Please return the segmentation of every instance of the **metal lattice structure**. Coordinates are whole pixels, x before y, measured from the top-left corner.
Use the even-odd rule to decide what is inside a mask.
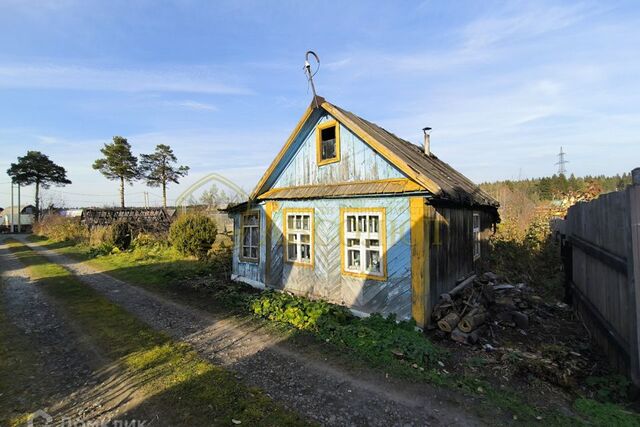
[[[176,215],[176,209],[154,208],[89,208],[83,210],[81,217],[81,222],[91,229],[98,226],[108,226],[118,222],[127,222],[134,230],[145,232],[163,232],[168,230]]]

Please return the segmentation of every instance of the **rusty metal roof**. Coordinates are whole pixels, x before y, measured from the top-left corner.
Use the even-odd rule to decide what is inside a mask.
[[[399,178],[401,179],[393,179],[374,181],[352,182],[332,184],[328,185],[324,184],[318,185],[307,185],[292,187],[274,188],[260,195],[257,200],[311,199],[312,198],[336,198],[350,196],[384,194],[391,194],[423,192],[425,191],[423,187],[408,179]]]
[[[354,123],[367,134],[403,160],[412,169],[434,181],[440,188],[440,192],[434,196],[451,202],[463,204],[498,207],[499,203],[470,180],[452,167],[432,154],[428,155],[419,147],[397,136],[383,128],[358,116],[353,113],[324,101]]]

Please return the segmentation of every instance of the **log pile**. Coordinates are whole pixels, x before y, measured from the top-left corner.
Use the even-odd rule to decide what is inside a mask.
[[[493,334],[492,325],[509,326],[525,331],[529,325],[528,309],[530,308],[529,301],[531,297],[525,284],[516,284],[504,283],[496,274],[489,272],[483,274],[479,277],[474,275],[463,281],[450,291],[440,296],[440,301],[434,308],[432,314],[434,322],[442,333],[448,334],[451,340],[466,344],[478,344],[483,337]]]

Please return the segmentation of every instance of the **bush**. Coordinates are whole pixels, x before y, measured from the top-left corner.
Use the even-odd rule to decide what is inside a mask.
[[[110,227],[111,233],[111,239],[110,243],[121,250],[125,250],[129,248],[131,244],[132,238],[132,233],[131,228],[128,223],[120,221],[115,223]]]
[[[206,258],[216,238],[217,232],[217,228],[214,221],[208,217],[197,213],[180,216],[171,226],[169,233],[169,240],[176,250],[184,255],[194,256],[201,260]]]
[[[85,226],[80,223],[79,218],[71,218],[53,214],[51,215],[46,215],[33,225],[33,232],[37,235],[46,237],[51,240],[59,242],[66,241],[72,241],[78,243],[85,242],[87,239],[89,234]]]

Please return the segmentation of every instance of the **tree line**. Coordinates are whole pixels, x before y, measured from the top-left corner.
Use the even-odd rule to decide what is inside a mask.
[[[111,143],[106,143],[100,151],[102,156],[93,163],[92,167],[104,175],[107,179],[119,182],[120,206],[125,208],[125,183],[131,184],[135,181],[143,180],[149,187],[162,187],[163,207],[167,207],[166,189],[170,183],[179,184],[179,180],[188,174],[189,166],[177,166],[177,159],[170,146],[163,144],[158,144],[153,153],[140,155],[140,161],[133,154],[131,146],[125,137],[114,136]],[[68,179],[66,169],[55,163],[46,155],[39,151],[28,151],[26,155],[18,158],[16,163],[12,163],[7,171],[14,184],[25,186],[30,185],[35,185],[35,198],[36,218],[40,215],[40,189],[48,189],[51,185],[64,186],[73,183]]]
[[[563,174],[559,175],[555,174],[550,177],[546,177],[518,180],[506,180],[480,184],[482,188],[494,194],[501,188],[507,188],[512,191],[521,191],[534,200],[550,200],[559,199],[569,193],[577,193],[586,191],[595,188],[601,193],[605,193],[624,189],[626,186],[631,184],[631,173],[624,173],[611,176],[600,175],[594,176],[575,177],[572,173],[568,178]]]

